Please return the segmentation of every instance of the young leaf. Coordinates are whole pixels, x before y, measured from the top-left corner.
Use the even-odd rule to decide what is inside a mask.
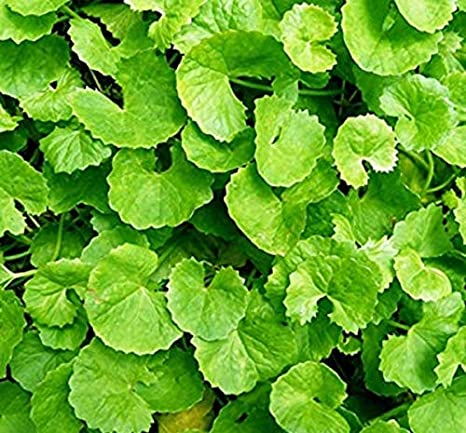
[[[293,203],[287,203],[276,196],[273,191],[259,176],[254,165],[250,164],[233,175],[227,187],[227,192],[225,200],[228,208],[229,214],[239,227],[253,243],[261,249],[271,254],[285,255],[297,242],[301,233],[304,228],[305,206],[298,206]]]
[[[450,433],[462,433],[466,422],[466,376],[461,376],[455,380],[451,386],[447,388],[441,387],[434,392],[421,397],[411,406],[408,412],[409,423],[412,429],[413,433],[443,433],[447,431]]]
[[[369,177],[362,163],[366,161],[373,167],[375,171],[387,172],[393,170],[396,164],[397,158],[397,153],[395,147],[396,143],[394,134],[392,130],[384,121],[377,117],[369,114],[370,115],[349,118],[341,125],[335,138],[333,154],[337,167],[340,172],[343,179],[353,187],[358,188],[367,184]]]
[[[78,418],[84,420],[90,428],[98,429],[106,433],[114,432],[124,433],[148,431],[152,422],[152,410],[149,405],[137,392],[137,387],[146,384],[150,385],[157,377],[149,370],[147,357],[140,357],[117,352],[105,346],[95,338],[89,345],[80,352],[73,365],[73,372],[69,381],[70,393],[68,399]]]
[[[394,75],[400,75],[429,60],[438,50],[437,45],[443,36],[439,33],[429,34],[420,32],[409,25],[400,14],[391,0],[382,0],[378,2],[377,8],[373,7],[371,0],[348,0],[342,9],[342,26],[344,39],[352,57],[361,69],[383,76]]]
[[[17,384],[13,382],[3,381],[0,384],[0,431],[3,431],[7,433],[22,432],[34,433],[36,432],[34,424],[30,418],[30,395]]]
[[[281,186],[290,187],[310,175],[315,166],[317,161],[324,153],[325,138],[324,134],[325,129],[319,122],[317,116],[310,116],[306,111],[293,111],[293,102],[274,96],[262,98],[256,101],[255,117],[256,121],[256,151],[255,155],[258,172],[267,183],[273,186]],[[299,161],[295,159],[299,153]]]
[[[65,431],[71,433],[79,433],[84,425],[75,416],[72,408],[68,402],[69,389],[68,382],[72,372],[72,368],[71,364],[62,364],[54,370],[49,371],[45,377],[35,389],[31,401],[31,417],[36,427],[37,433],[59,433]]]
[[[400,386],[405,387],[418,394],[435,389],[436,379],[434,369],[438,363],[436,356],[443,350],[449,337],[455,334],[459,328],[458,323],[464,309],[464,304],[459,293],[454,293],[436,302],[429,302],[424,304],[422,319],[409,330],[406,336],[391,336],[384,343],[380,357],[381,361],[380,368],[386,380],[394,382]]]
[[[427,266],[423,263],[420,256],[412,249],[407,248],[401,251],[395,259],[394,265],[397,277],[404,291],[410,295],[413,299],[426,301],[436,301],[450,294],[452,290],[451,284],[449,278],[440,270],[433,267]]]
[[[0,150],[0,236],[9,231],[14,234],[21,234],[25,228],[25,224],[22,214],[15,206],[16,200],[23,205],[26,212],[36,215],[45,212],[47,205],[47,199],[48,189],[42,174],[37,171],[32,167],[18,155],[5,150]]]
[[[453,13],[456,9],[455,0],[418,0],[414,2],[409,0],[395,0],[398,9],[409,24],[422,32],[433,33],[447,25],[447,24],[453,17]]]
[[[6,375],[6,368],[12,357],[13,351],[23,338],[23,330],[26,325],[23,312],[19,300],[12,291],[6,291],[0,288],[0,334],[2,337],[0,341],[0,378],[3,379]],[[3,415],[0,411],[0,418]]]
[[[116,78],[123,90],[123,109],[99,92],[90,89],[78,90],[72,95],[71,102],[74,113],[95,138],[102,140],[105,144],[112,144],[118,147],[143,148],[151,148],[165,141],[180,130],[185,120],[185,114],[179,102],[175,89],[175,79],[173,71],[169,68],[164,59],[146,51],[119,62]]]
[[[194,211],[214,198],[210,187],[213,180],[209,173],[200,170],[186,160],[184,153],[179,145],[175,145],[170,149],[172,164],[170,168],[162,173],[154,172],[154,153],[144,150],[122,150],[113,158],[113,169],[107,180],[110,186],[109,197],[110,206],[118,213],[123,221],[138,229],[155,228],[166,226],[174,227],[189,219],[193,215]],[[128,196],[132,196],[134,200],[128,201]]]
[[[74,358],[75,353],[68,351],[56,351],[44,346],[41,342],[36,332],[30,331],[25,334],[23,339],[15,349],[10,363],[11,375],[24,389],[33,392],[46,376],[49,371],[53,370],[61,364],[68,362]]]
[[[431,204],[426,208],[422,208],[408,214],[404,220],[397,223],[394,228],[391,242],[395,248],[401,250],[406,248],[410,248],[418,252],[421,257],[435,257],[444,254],[452,248],[451,243],[443,225],[443,215],[440,207]]]
[[[25,41],[18,45],[11,41],[0,42],[0,92],[21,99],[24,97],[28,97],[33,93],[44,90],[52,82],[62,76],[67,67],[70,56],[68,46],[64,40],[56,35],[42,37],[38,42]],[[17,57],[24,60],[20,62],[16,61]],[[36,72],[40,70],[40,75]]]
[[[350,433],[350,428],[346,420],[336,410],[343,402],[346,397],[346,385],[335,372],[324,364],[309,361],[294,366],[286,373],[278,378],[272,387],[270,407],[270,411],[280,426],[288,431],[296,433]]]
[[[157,268],[158,256],[150,250],[133,244],[125,244],[113,250],[97,264],[91,273],[89,280],[89,289],[85,295],[85,308],[94,331],[108,346],[126,353],[135,353],[139,355],[154,353],[159,350],[168,349],[182,334],[173,323],[167,309],[165,295],[161,292],[156,291],[151,282],[151,277]]]
[[[285,76],[289,75],[293,76],[294,72],[279,43],[269,36],[250,32],[231,31],[216,35],[203,41],[193,48],[183,59],[177,70],[177,88],[179,96],[190,117],[195,121],[203,132],[211,135],[217,140],[231,142],[238,133],[246,128],[245,107],[235,95],[229,83],[229,79],[234,79],[240,76],[257,75],[267,78]],[[211,115],[212,110],[216,112],[216,117]]]
[[[212,137],[201,132],[194,122],[189,122],[181,134],[181,144],[188,160],[200,168],[215,173],[227,172],[239,167],[251,160],[254,154],[254,131],[250,128],[248,128],[238,134],[231,143],[225,143],[217,141]]]
[[[448,98],[448,90],[435,79],[416,74],[408,76],[386,88],[380,98],[382,110],[388,115],[398,118],[395,128],[395,132],[399,141],[406,149],[418,151],[434,148],[442,143],[457,123],[457,114],[451,102]]]
[[[199,363],[199,368],[209,382],[214,386],[219,387],[225,394],[237,394],[252,390],[259,380],[265,380],[276,375],[286,366],[295,361],[297,349],[293,334],[290,328],[282,324],[279,317],[276,317],[272,308],[258,293],[253,293],[245,318],[240,323],[237,329],[233,331],[224,339],[208,341],[195,337],[192,342],[196,348],[195,356]]]
[[[445,350],[437,356],[439,364],[435,369],[435,373],[437,374],[439,383],[446,387],[450,386],[452,383],[456,372],[461,367],[463,371],[466,371],[466,327],[464,326],[459,329],[458,333],[452,336],[448,341]]]
[[[112,155],[110,147],[106,146],[99,140],[95,140],[82,128],[74,128],[69,126],[64,128],[57,127],[47,136],[40,141],[40,148],[56,173],[64,172],[70,174],[77,170],[83,170],[90,166],[97,166]]]
[[[111,47],[104,37],[98,25],[88,20],[75,18],[70,21],[69,35],[73,44],[73,50],[83,62],[87,64],[89,68],[97,71],[105,75],[115,75],[118,70],[118,63],[120,58],[115,49]]]
[[[83,293],[86,287],[91,267],[82,263],[78,260],[71,260],[63,259],[56,262],[52,262],[41,268],[25,286],[24,300],[28,311],[35,320],[43,325],[52,326],[63,326],[72,323],[76,316],[78,307],[72,299],[74,297],[68,292],[74,289],[78,293]]]
[[[336,55],[325,46],[325,41],[329,40],[337,31],[337,24],[333,16],[319,6],[304,4],[295,4],[292,9],[285,13],[280,25],[281,35],[285,50],[295,65],[304,71],[315,73],[324,72],[332,68],[336,62]]]
[[[249,293],[243,284],[243,280],[232,267],[222,268],[216,273],[211,282],[207,284],[204,282],[206,275],[202,264],[194,259],[181,261],[171,273],[167,291],[168,307],[175,322],[181,329],[205,340],[214,340],[226,338],[229,333],[235,329],[240,321],[245,315]]]
[[[14,11],[22,15],[26,16],[33,15],[40,16],[56,10],[69,1],[67,0],[5,0],[5,3]]]
[[[25,16],[13,11],[6,4],[0,4],[0,40],[6,40],[10,39],[19,44],[26,40],[36,41],[45,35],[50,33],[57,19],[56,15],[52,13],[40,16],[32,16],[34,15]]]

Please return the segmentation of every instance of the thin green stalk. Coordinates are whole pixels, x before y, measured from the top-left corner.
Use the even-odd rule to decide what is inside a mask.
[[[452,174],[449,178],[439,185],[436,186],[428,189],[427,188],[426,193],[433,193],[442,190],[455,180],[457,176],[456,174]]]
[[[62,214],[59,221],[57,237],[56,241],[55,248],[51,261],[56,261],[59,256],[62,244],[63,239],[64,223],[64,214]]]
[[[393,327],[406,331],[407,331],[411,328],[409,326],[395,321],[393,320],[387,320],[387,323]]]
[[[412,403],[413,402],[406,402],[390,410],[375,418],[371,420],[371,423],[380,420],[386,421],[395,418],[401,414],[402,414],[408,410]]]
[[[70,8],[67,6],[65,5],[61,7],[60,10],[67,15],[73,18],[80,19],[82,18],[74,11]]]
[[[32,244],[32,240],[23,235],[18,235],[20,236],[11,236],[18,242],[29,246]]]
[[[252,89],[270,92],[274,92],[272,86],[264,84],[252,82],[238,78],[230,78],[231,82],[244,87]],[[306,96],[330,96],[340,94],[341,91],[338,89],[300,89],[299,94]]]
[[[426,179],[423,190],[423,192],[425,195],[429,188],[435,173],[435,164],[434,159],[431,153],[428,150],[427,154],[428,164],[428,171]]]
[[[414,152],[408,151],[402,148],[399,148],[399,152],[407,157],[419,167],[421,167],[426,171],[430,170],[428,165],[423,158],[416,153]]]
[[[30,249],[27,249],[26,251],[19,253],[6,256],[3,257],[4,261],[12,261],[20,259],[25,257],[31,254],[31,253]]]

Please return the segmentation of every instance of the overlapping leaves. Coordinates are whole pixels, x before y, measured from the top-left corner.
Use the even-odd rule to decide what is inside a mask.
[[[0,432],[54,433],[69,432],[137,433],[157,430],[172,433],[464,433],[466,406],[465,296],[466,258],[465,62],[465,2],[461,0],[380,0],[376,6],[370,0],[126,0],[121,2],[46,0],[0,0],[0,379]]]

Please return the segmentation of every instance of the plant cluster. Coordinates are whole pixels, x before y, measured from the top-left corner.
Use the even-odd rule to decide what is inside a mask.
[[[0,0],[0,433],[464,433],[466,429],[466,43],[466,0]]]

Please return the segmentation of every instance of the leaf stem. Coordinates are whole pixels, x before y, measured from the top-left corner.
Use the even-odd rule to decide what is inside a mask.
[[[63,213],[60,217],[58,228],[57,237],[55,247],[51,262],[56,261],[59,256],[62,244],[63,239],[64,219],[64,215]]]
[[[436,186],[428,189],[427,188],[426,193],[433,193],[439,191],[443,189],[456,179],[457,175],[456,174],[452,174],[449,178],[439,185]]]
[[[251,82],[243,79],[237,78],[230,78],[231,82],[244,87],[262,91],[273,92],[272,86],[264,84]],[[329,96],[336,95],[340,94],[341,90],[339,89],[300,89],[299,94],[306,96]]]
[[[31,253],[30,249],[27,249],[27,250],[20,253],[15,254],[3,257],[4,261],[12,261],[20,259],[27,256],[31,254]]]
[[[419,167],[421,167],[426,171],[430,170],[428,165],[423,158],[416,153],[414,152],[408,151],[402,148],[399,148],[399,152],[407,157],[412,161]]]
[[[65,5],[60,8],[60,9],[62,12],[71,17],[77,19],[82,19],[78,14],[69,7]]]
[[[389,410],[381,415],[377,417],[372,419],[371,422],[372,423],[378,420],[389,420],[393,418],[395,418],[404,412],[411,406],[412,402],[406,402],[394,408]]]
[[[428,167],[428,171],[425,183],[423,190],[424,195],[426,194],[429,188],[435,173],[435,162],[431,152],[427,151]]]
[[[406,331],[409,331],[410,327],[409,326],[398,322],[393,320],[387,320],[386,322],[393,327]]]

